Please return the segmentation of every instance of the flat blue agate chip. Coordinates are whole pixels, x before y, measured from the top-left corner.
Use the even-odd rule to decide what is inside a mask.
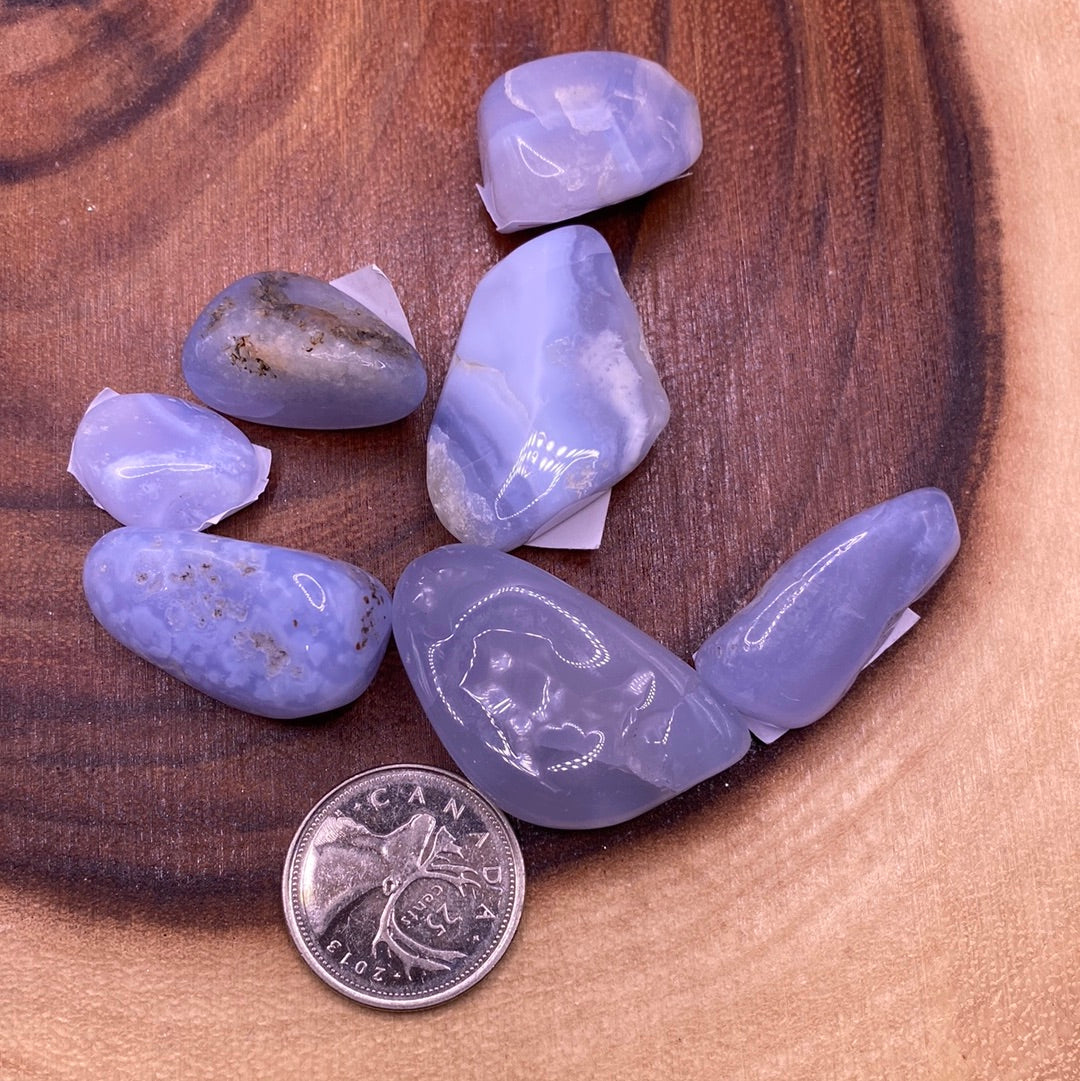
[[[427,443],[427,489],[437,516],[458,540],[507,550],[517,547],[607,492],[642,461],[669,418],[669,403],[646,346],[638,314],[619,277],[612,253],[598,232],[583,226],[565,226],[530,240],[494,266],[478,284],[468,307],[454,354],[435,411]]]
[[[713,691],[745,716],[782,730],[809,725],[835,706],[882,643],[901,614],[933,585],[957,553],[961,537],[949,497],[937,488],[923,488],[906,493],[860,512],[825,532],[797,552],[772,575],[753,600],[703,642],[694,657],[695,667]]]
[[[364,305],[329,284],[306,275],[277,271],[252,274],[234,283],[217,295],[197,318],[182,348],[183,373],[194,394],[209,406],[228,415],[269,425],[309,429],[343,429],[383,425],[403,418],[417,408],[426,393],[427,373],[414,346]]]
[[[297,718],[318,714],[351,703],[370,685],[385,652],[390,634],[390,597],[379,581],[361,568],[317,554],[188,531],[127,527],[108,533],[93,546],[85,561],[83,581],[86,598],[95,617],[115,639],[145,659],[220,702],[268,718]]]
[[[697,100],[662,67],[653,61],[618,52],[590,51],[550,56],[515,67],[493,82],[482,98],[478,113],[478,139],[483,181],[479,193],[498,230],[504,232],[563,221],[641,194],[682,175],[702,153],[702,136]]]
[[[397,648],[426,715],[458,766],[480,790],[511,815],[545,826],[574,829],[602,826],[632,818],[730,765],[746,752],[751,737],[735,713],[712,695],[692,668],[650,637],[590,597],[524,561],[495,550],[453,544],[421,556],[407,567],[394,590],[393,623]]]
[[[201,530],[254,501],[266,486],[271,452],[252,443],[234,424],[203,406],[167,395],[148,393],[118,394],[106,389],[90,404],[74,435],[68,468],[97,504],[123,524]]]

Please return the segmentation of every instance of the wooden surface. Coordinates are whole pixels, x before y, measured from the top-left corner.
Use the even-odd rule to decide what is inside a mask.
[[[196,0],[176,5],[92,0],[6,4],[0,13],[0,344],[2,359],[0,510],[7,540],[0,591],[0,966],[0,1078],[349,1077],[366,1074],[502,1078],[1080,1078],[1080,928],[1077,518],[1080,238],[1079,21],[1072,3],[958,0],[948,14],[928,0],[497,5]],[[673,404],[673,420],[642,468],[616,490],[604,548],[592,555],[529,554],[686,656],[793,548],[847,513],[918,484],[940,484],[955,498],[965,539],[955,567],[922,606],[924,621],[826,718],[627,827],[573,836],[522,827],[530,884],[520,936],[494,974],[466,996],[429,1014],[387,1017],[341,1000],[304,967],[286,936],[276,897],[284,848],[305,810],[323,792],[364,766],[407,759],[445,765],[392,649],[374,685],[354,707],[307,724],[264,722],[218,706],[127,654],[91,621],[78,585],[84,551],[112,524],[64,472],[71,432],[100,387],[186,394],[177,359],[184,334],[205,301],[232,278],[272,266],[331,277],[374,260],[398,286],[435,388],[415,416],[377,432],[301,433],[246,427],[276,454],[269,492],[220,532],[322,551],[364,565],[391,586],[409,559],[448,540],[425,501],[422,440],[473,284],[522,238],[495,235],[476,196],[475,105],[487,84],[509,66],[557,50],[620,48],[660,60],[700,97],[706,150],[689,179],[591,219],[611,243]]]

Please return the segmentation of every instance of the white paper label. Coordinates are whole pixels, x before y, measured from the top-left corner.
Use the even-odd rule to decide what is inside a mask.
[[[331,285],[363,305],[415,347],[415,342],[406,316],[392,284],[386,275],[375,265],[371,264],[331,281]]]

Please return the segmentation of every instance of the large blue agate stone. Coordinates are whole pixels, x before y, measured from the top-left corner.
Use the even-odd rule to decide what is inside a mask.
[[[266,486],[271,452],[250,442],[238,428],[223,417],[202,406],[170,396],[151,393],[119,394],[106,389],[90,404],[74,435],[68,468],[99,506],[125,525],[201,529],[254,501]]]
[[[825,714],[840,700],[889,633],[901,613],[931,587],[955,556],[961,539],[949,496],[937,488],[926,488],[909,492],[860,512],[816,538],[782,565],[749,604],[707,639],[693,657],[696,668],[715,694],[747,716],[779,730],[808,725]]]
[[[369,686],[384,654],[390,634],[390,599],[384,587],[371,575],[357,567],[316,554],[187,531],[128,527],[106,534],[91,548],[84,565],[84,590],[93,615],[113,637],[140,656],[219,701],[254,714],[272,718],[296,718],[317,714],[352,702]]]
[[[526,63],[503,74],[485,92],[478,111],[478,136],[483,182],[478,191],[498,230],[503,232],[562,221],[643,193],[683,174],[702,152],[702,134],[696,99],[657,63],[622,53],[593,51],[557,55]]]
[[[566,828],[601,827],[634,817],[732,764],[746,752],[751,737],[736,713],[712,696],[693,669],[637,628],[568,584],[513,556],[481,547],[450,545],[421,556],[406,568],[394,592],[394,636],[407,672],[430,721],[460,769],[506,812],[539,825]]]
[[[509,550],[569,516],[603,494],[641,462],[669,418],[669,404],[645,344],[637,311],[621,283],[612,253],[599,233],[585,226],[567,226],[536,237],[517,249],[485,274],[473,294],[435,412],[427,446],[428,491],[436,513],[448,530],[461,541]]]
[[[326,282],[304,275],[285,272],[262,272],[238,280],[215,297],[200,314],[187,337],[182,352],[183,373],[193,392],[206,404],[228,415],[269,425],[311,429],[341,429],[380,425],[401,419],[416,409],[426,392],[426,370],[413,345],[362,304]]]

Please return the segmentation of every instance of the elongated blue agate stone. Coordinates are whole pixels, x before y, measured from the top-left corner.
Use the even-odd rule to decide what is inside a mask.
[[[478,110],[478,136],[483,182],[478,191],[498,230],[504,232],[562,221],[634,197],[680,176],[696,161],[703,148],[697,100],[661,66],[649,60],[617,52],[589,51],[550,56],[515,67],[493,82],[483,97]]]
[[[171,528],[203,529],[255,500],[266,486],[271,452],[252,443],[234,424],[205,407],[166,395],[150,393],[117,394],[106,389],[91,404],[79,424],[73,440],[68,468],[99,506],[123,524]]]
[[[207,305],[189,332],[182,351],[182,369],[190,388],[201,401],[227,415],[269,425],[310,429],[342,429],[381,425],[403,418],[417,408],[427,389],[426,371],[414,346],[366,307],[329,284],[305,275],[277,271],[252,274],[228,286]]]
[[[188,531],[125,527],[105,535],[93,547],[85,560],[83,581],[86,598],[95,617],[114,638],[140,656],[215,699],[244,711],[270,718],[297,718],[318,714],[352,702],[368,687],[386,650],[390,634],[390,597],[381,583],[363,569],[316,554]]]
[[[621,283],[612,253],[599,233],[585,226],[568,226],[548,232],[522,245],[488,272],[479,283],[468,306],[456,349],[435,410],[427,445],[428,491],[437,516],[460,541],[510,550],[604,494],[640,463],[669,419],[669,403],[644,342],[638,313]]]
[[[854,515],[807,544],[772,575],[755,598],[704,642],[694,656],[695,667],[714,692],[745,715],[782,730],[808,725],[828,712],[844,695],[902,613],[935,583],[958,551],[961,536],[949,497],[937,488],[923,488],[893,498]]]
[[[410,680],[433,727],[462,771],[502,809],[529,822],[559,828],[586,828],[624,822],[738,761],[750,744],[749,728],[758,718],[783,729],[810,723],[836,704],[900,614],[938,578],[957,551],[959,537],[950,502],[938,489],[922,489],[874,507],[830,530],[801,550],[772,577],[757,598],[705,642],[696,655],[696,671],[625,620],[562,581],[513,556],[475,546],[451,545],[422,556],[406,568],[393,595],[393,634]]]
[[[511,555],[475,546],[450,545],[423,555],[408,566],[395,588],[393,624],[396,643],[407,672],[430,721],[462,772],[506,812],[536,824],[565,828],[597,827],[632,818],[728,766],[746,753],[751,737],[736,713],[714,697],[689,665],[601,604],[558,579]]]

